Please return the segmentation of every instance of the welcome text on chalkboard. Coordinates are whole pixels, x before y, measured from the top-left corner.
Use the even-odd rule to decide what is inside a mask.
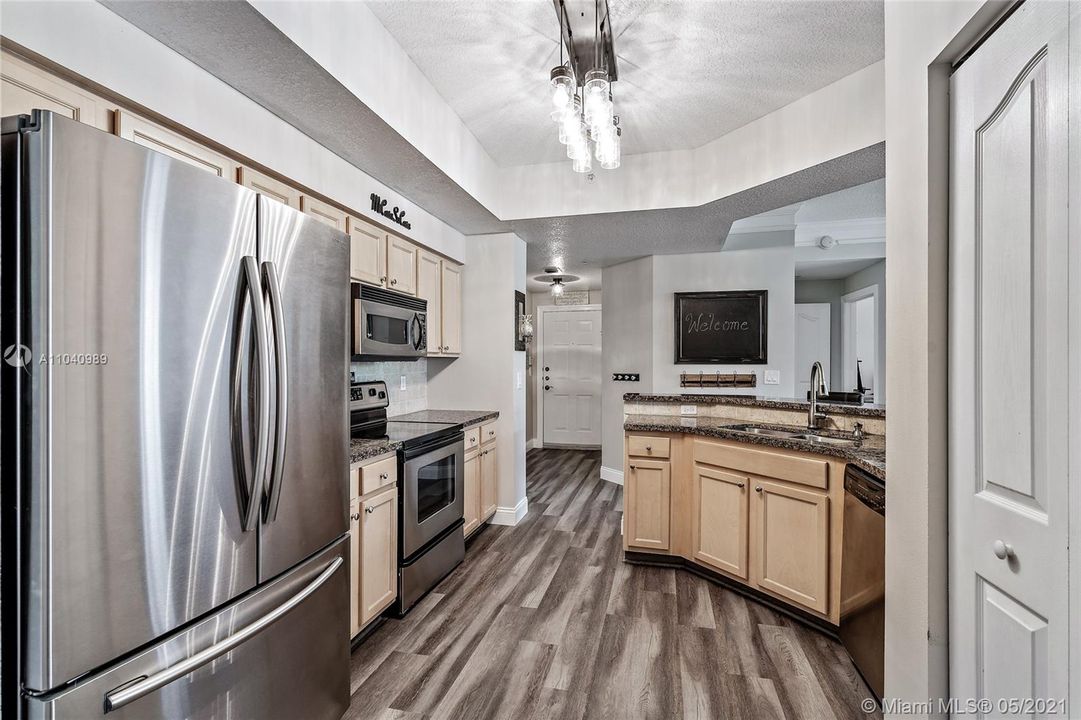
[[[753,291],[727,291],[675,293],[675,363],[680,364],[765,364],[767,360],[767,290]]]

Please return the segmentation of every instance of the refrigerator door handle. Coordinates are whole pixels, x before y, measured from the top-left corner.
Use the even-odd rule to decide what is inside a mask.
[[[276,267],[273,262],[267,261],[262,263],[263,270],[268,290],[273,326],[274,353],[276,366],[276,379],[274,391],[276,395],[275,407],[276,411],[272,465],[270,469],[270,478],[267,490],[267,504],[263,520],[270,523],[276,519],[280,499],[286,441],[288,410],[288,381],[284,316],[279,279]]]
[[[343,557],[337,557],[322,570],[317,577],[299,592],[274,610],[235,633],[178,663],[152,675],[136,679],[105,694],[104,705],[106,713],[119,709],[161,688],[182,676],[187,675],[245,642],[283,617],[317,591],[344,563]]]
[[[260,502],[258,495],[260,483],[266,472],[270,428],[269,405],[270,394],[269,361],[267,346],[267,334],[262,304],[258,266],[254,257],[246,256],[241,260],[247,292],[247,301],[254,327],[258,378],[258,395],[256,402],[258,421],[256,435],[255,461],[251,478],[247,481],[248,495],[247,507],[242,509],[242,528],[246,532],[254,527]],[[239,383],[239,359],[235,367],[236,389],[234,393],[235,415],[239,422],[239,409],[242,399]]]

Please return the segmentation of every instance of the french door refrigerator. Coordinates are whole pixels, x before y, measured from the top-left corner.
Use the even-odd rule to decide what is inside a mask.
[[[194,166],[47,112],[2,120],[2,333],[3,551],[3,713],[36,718],[339,718],[348,704],[347,367],[348,237],[320,222]]]

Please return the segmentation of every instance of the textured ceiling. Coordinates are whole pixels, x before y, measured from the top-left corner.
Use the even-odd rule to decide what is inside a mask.
[[[803,263],[796,262],[795,277],[804,280],[837,280],[845,278],[883,260],[883,258],[875,258],[871,259],[857,259]]]
[[[885,179],[878,180],[812,199],[801,204],[796,214],[796,221],[801,223],[834,221],[869,218],[880,218],[886,216],[885,191]]]
[[[623,122],[623,154],[695,148],[881,59],[884,53],[882,0],[609,0],[621,77],[613,88],[618,112]],[[558,28],[552,0],[368,0],[368,5],[498,164],[508,166],[556,161],[566,157],[547,115],[551,109],[547,93],[548,70],[559,63]]]
[[[527,242],[527,277],[539,274],[546,265],[555,264],[565,271],[582,276],[583,280],[571,289],[600,287],[600,268],[635,258],[650,255],[721,250],[733,221],[835,192],[885,177],[884,142],[716,201],[695,207],[509,221],[515,232]],[[529,279],[529,290],[543,290],[544,285]]]

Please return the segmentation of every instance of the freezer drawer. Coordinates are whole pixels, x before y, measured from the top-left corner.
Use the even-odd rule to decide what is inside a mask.
[[[349,702],[348,605],[348,536],[292,571],[221,612],[133,658],[47,700],[28,700],[28,717],[46,719],[107,717],[111,720],[213,718],[318,719],[339,720]]]

